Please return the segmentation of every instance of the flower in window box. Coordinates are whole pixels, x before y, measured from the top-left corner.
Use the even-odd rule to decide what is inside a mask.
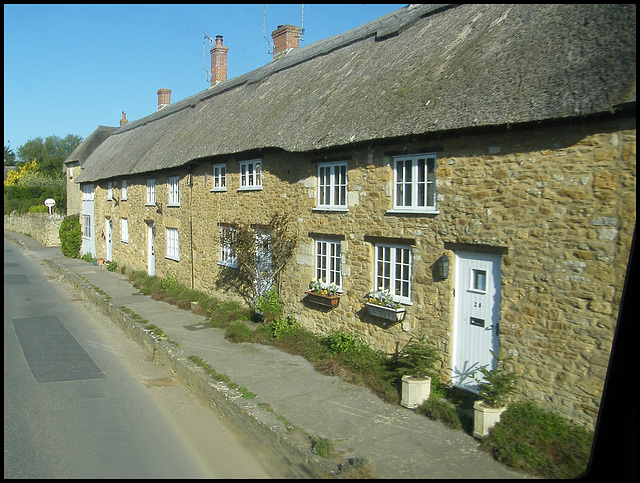
[[[370,304],[378,305],[390,308],[395,309],[401,308],[401,305],[393,300],[393,297],[390,293],[389,289],[384,289],[383,287],[379,287],[378,290],[373,291],[367,294],[365,297]]]
[[[309,289],[307,293],[310,301],[331,307],[335,307],[339,301],[338,287],[334,282],[327,285],[320,280],[314,280],[309,283]]]
[[[338,296],[338,286],[334,283],[327,284],[321,280],[313,279],[309,284],[309,288],[308,293],[312,293],[325,296]]]

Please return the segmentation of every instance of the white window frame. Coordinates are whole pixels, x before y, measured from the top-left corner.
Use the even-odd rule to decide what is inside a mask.
[[[121,201],[123,201],[127,200],[127,179],[122,179],[121,182]]]
[[[346,161],[336,162],[322,163],[318,164],[318,182],[317,205],[316,209],[323,210],[348,211],[348,170]]]
[[[212,192],[223,191],[227,191],[226,178],[226,163],[219,164],[212,164],[213,178],[213,187],[211,190]]]
[[[166,227],[166,233],[167,245],[166,258],[177,261],[179,261],[179,245],[178,228],[172,228]]]
[[[233,268],[237,268],[237,255],[234,241],[235,243],[237,229],[235,227],[228,225],[220,225],[220,258],[219,265]],[[227,231],[232,234],[232,244],[227,243],[224,236]]]
[[[262,178],[261,159],[254,159],[240,162],[240,186],[239,190],[258,190],[262,189]]]
[[[82,234],[83,238],[91,238],[91,215],[87,214],[83,214],[83,222],[82,226],[83,232]]]
[[[392,158],[393,178],[393,209],[389,212],[406,213],[437,213],[436,171],[437,167],[437,155],[433,153],[427,154],[396,156]]]
[[[151,178],[146,180],[146,206],[155,206],[156,202],[155,183],[155,178]]]
[[[374,281],[375,283],[374,290],[388,290],[395,302],[407,304],[412,304],[411,300],[412,258],[412,251],[410,246],[405,245],[387,244],[382,243],[374,245]]]
[[[109,201],[113,200],[113,183],[112,181],[108,181],[107,184],[107,200]]]
[[[333,283],[342,291],[342,269],[341,241],[319,238],[315,240],[315,264],[314,271],[316,280],[320,281],[322,286],[325,287]]]
[[[180,201],[179,188],[180,176],[169,176],[167,182],[169,197],[167,206],[173,206],[175,207],[180,206]]]
[[[85,201],[94,201],[94,186],[91,182],[90,184],[83,184],[82,187],[82,200]]]
[[[125,243],[128,243],[129,239],[128,226],[128,219],[126,218],[121,218],[121,241]]]

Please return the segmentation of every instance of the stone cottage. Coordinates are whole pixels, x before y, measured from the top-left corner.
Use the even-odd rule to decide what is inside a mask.
[[[371,346],[390,353],[402,347],[412,335],[426,334],[442,355],[445,380],[456,386],[475,391],[472,375],[479,366],[495,364],[490,351],[512,354],[511,366],[519,376],[519,398],[529,398],[565,416],[592,426],[597,416],[622,294],[636,216],[635,5],[410,5],[346,33],[299,48],[297,26],[279,26],[273,61],[258,69],[227,81],[225,64],[234,60],[219,36],[212,50],[212,87],[120,127],[91,152],[75,182],[82,186],[85,250],[159,277],[174,275],[184,284],[205,292],[234,294],[228,283],[236,269],[233,247],[222,241],[237,219],[263,226],[274,212],[284,212],[295,220],[298,243],[294,257],[280,275],[279,288],[285,310],[310,329],[324,334],[338,329],[357,334]],[[371,313],[363,297],[382,286],[405,311],[393,321]],[[305,293],[312,278],[339,286],[339,305],[330,308],[312,302]]]
[[[82,212],[82,192],[77,184],[74,177],[79,175],[86,160],[95,149],[117,129],[114,127],[102,126],[98,126],[98,128],[94,131],[75,148],[63,162],[62,169],[66,176],[67,180],[67,215],[70,215]]]

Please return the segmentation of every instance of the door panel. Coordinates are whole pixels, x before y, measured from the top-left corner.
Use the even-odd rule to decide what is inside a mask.
[[[148,236],[147,234],[148,242],[147,250],[148,254],[147,256],[148,274],[150,276],[155,276],[155,261],[154,240],[155,228],[153,223],[148,223]]]
[[[106,248],[106,260],[112,261],[112,219],[105,219],[105,226]]]
[[[485,365],[495,368],[495,360],[490,351],[499,352],[499,332],[501,285],[501,259],[499,255],[465,252],[457,252],[456,257],[456,267],[455,272],[456,280],[452,364],[452,377],[454,385],[477,393],[478,381],[472,378],[474,374],[481,378],[478,368]]]

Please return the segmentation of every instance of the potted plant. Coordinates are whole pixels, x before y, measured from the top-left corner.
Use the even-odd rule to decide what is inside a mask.
[[[412,337],[402,350],[398,356],[397,362],[397,369],[401,376],[402,391],[401,392],[401,405],[408,408],[416,408],[430,397],[432,377],[436,376],[434,366],[440,359],[435,348],[426,342],[426,336],[422,335],[417,341]]]
[[[501,415],[506,409],[509,395],[515,392],[515,384],[516,374],[505,370],[503,364],[506,361],[510,360],[511,356],[501,358],[492,351],[490,352],[497,361],[496,369],[491,370],[484,366],[478,369],[483,377],[478,386],[480,399],[474,403],[474,429],[473,433],[474,437],[479,438],[487,436],[490,428],[494,426],[500,419]],[[477,379],[477,373],[472,376]]]
[[[339,302],[338,286],[334,283],[327,284],[315,279],[309,283],[309,287],[307,292],[308,300],[312,302],[326,306],[333,307],[337,306]]]
[[[383,287],[379,287],[379,289],[371,292],[364,297],[367,299],[366,305],[367,311],[370,315],[392,321],[397,322],[403,321],[407,310],[394,300],[388,289],[385,290]]]

